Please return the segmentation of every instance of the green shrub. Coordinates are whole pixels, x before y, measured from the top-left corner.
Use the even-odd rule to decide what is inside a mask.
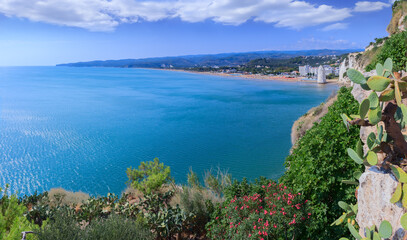
[[[63,239],[72,240],[109,240],[113,239],[118,240],[145,240],[154,239],[152,234],[146,226],[139,222],[120,216],[113,214],[106,219],[100,218],[88,225],[86,223],[82,224],[78,224],[72,216],[63,211],[59,211],[55,216],[55,219],[37,233],[38,240],[54,240],[58,239],[65,240]]]
[[[180,194],[180,205],[187,215],[192,216],[187,224],[187,231],[192,234],[196,234],[200,236],[205,234],[205,226],[210,220],[210,216],[214,207],[212,202],[217,200],[215,196],[208,196],[208,194],[213,195],[204,189],[195,187],[188,187],[184,186]]]
[[[149,194],[158,191],[162,185],[171,181],[170,171],[170,167],[166,166],[162,163],[158,160],[160,159],[156,158],[152,161],[146,162],[142,162],[138,168],[139,169],[127,168],[127,175],[131,186],[141,191],[145,194]]]
[[[28,221],[24,215],[26,209],[25,205],[19,204],[18,198],[14,195],[9,196],[7,193],[8,188],[7,186],[4,190],[0,188],[0,192],[1,196],[0,201],[0,239],[8,240],[21,239],[21,232],[26,231],[30,231],[34,230],[35,226]],[[28,239],[31,239],[31,235]]]
[[[226,171],[222,171],[219,167],[216,172],[215,174],[212,169],[210,170],[205,172],[204,180],[205,186],[207,189],[211,191],[219,197],[221,197],[223,193],[225,188],[226,188],[230,185],[232,181],[232,176]]]
[[[351,90],[343,87],[339,91],[337,100],[329,109],[328,113],[322,118],[320,123],[316,123],[299,141],[298,146],[291,155],[287,157],[285,163],[287,170],[280,180],[283,183],[293,188],[293,191],[302,193],[306,199],[310,199],[313,212],[312,219],[306,233],[306,237],[313,239],[333,239],[347,234],[347,230],[342,227],[328,227],[342,211],[337,204],[338,201],[354,202],[354,198],[350,197],[354,195],[355,187],[341,183],[341,180],[352,178],[352,173],[357,170],[361,171],[361,166],[358,165],[347,156],[346,149],[350,146],[355,146],[359,138],[359,127],[355,126],[351,126],[348,132],[342,121],[340,114],[344,113],[351,114],[358,112],[358,103],[351,94]]]
[[[143,199],[140,199],[140,205],[143,210],[145,218],[150,228],[156,235],[156,239],[170,239],[177,234],[181,234],[187,221],[190,216],[186,215],[185,213],[178,205],[174,207],[170,206],[169,203],[174,193],[171,191],[169,191],[164,193],[150,194],[145,195]]]
[[[91,240],[145,240],[154,239],[153,235],[146,225],[136,221],[120,216],[114,214],[105,219],[100,219],[96,221],[86,229],[85,238],[82,239]]]
[[[400,71],[405,69],[407,62],[407,32],[404,31],[399,33],[395,34],[388,38],[382,47],[376,58],[374,58],[370,64],[366,67],[366,71],[370,71],[376,69],[377,63],[384,63],[388,57],[393,60],[393,71]]]
[[[79,240],[83,239],[83,233],[79,225],[74,218],[65,212],[59,211],[54,217],[54,219],[50,221],[47,225],[38,231],[37,235],[39,240],[51,240],[60,239]]]
[[[229,191],[230,194],[234,190],[237,194],[231,199],[228,197],[226,201],[218,206],[212,216],[212,220],[207,224],[208,236],[212,239],[229,239],[233,240],[250,239],[271,239],[275,240],[284,239],[295,239],[298,233],[302,232],[305,225],[311,215],[308,211],[307,201],[299,193],[293,193],[285,186],[263,178],[254,184],[244,183],[240,184],[236,181]],[[256,192],[245,195],[248,191],[257,191]]]

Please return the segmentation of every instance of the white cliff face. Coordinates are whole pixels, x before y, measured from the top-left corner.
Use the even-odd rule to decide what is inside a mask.
[[[326,77],[325,70],[323,66],[319,66],[318,71],[317,83],[319,84],[323,84],[326,83]]]

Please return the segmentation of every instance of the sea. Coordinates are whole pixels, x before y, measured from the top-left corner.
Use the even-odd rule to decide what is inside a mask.
[[[285,172],[284,161],[291,147],[290,135],[292,124],[312,107],[317,106],[339,88],[335,85],[258,80],[171,71],[145,69],[51,67],[0,67],[0,188],[9,183],[11,192],[21,195],[44,191],[59,187],[72,191],[81,191],[94,195],[105,195],[109,192],[120,194],[126,189],[126,168],[137,167],[143,161],[150,161],[156,158],[171,168],[171,176],[180,184],[186,183],[187,174],[191,168],[202,179],[206,172],[222,170],[238,180],[245,178],[252,180],[261,176],[276,180]]]

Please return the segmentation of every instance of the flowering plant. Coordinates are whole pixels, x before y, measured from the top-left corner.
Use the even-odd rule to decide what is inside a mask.
[[[251,195],[238,197],[238,195],[220,205],[215,213],[211,222],[207,225],[208,235],[213,239],[274,239],[284,239],[288,236],[295,239],[295,233],[300,232],[298,228],[304,227],[311,214],[307,210],[307,200],[304,200],[300,193],[292,194],[284,184],[278,184],[271,182],[266,185],[261,185],[264,190],[261,194],[257,193]]]

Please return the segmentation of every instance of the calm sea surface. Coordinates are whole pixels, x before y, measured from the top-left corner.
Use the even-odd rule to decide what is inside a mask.
[[[283,162],[290,149],[290,133],[293,122],[310,108],[320,104],[338,87],[306,84],[248,80],[177,72],[138,69],[45,67],[1,67],[0,72],[0,188],[9,183],[13,191],[25,194],[61,187],[71,190],[103,195],[108,192],[121,193],[126,187],[126,168],[130,166],[137,167],[141,161],[147,161],[157,157],[171,168],[171,172],[178,183],[186,182],[186,175],[190,167],[200,174],[211,168],[228,169],[235,179],[245,177],[252,179],[261,176],[277,179],[284,171]]]

